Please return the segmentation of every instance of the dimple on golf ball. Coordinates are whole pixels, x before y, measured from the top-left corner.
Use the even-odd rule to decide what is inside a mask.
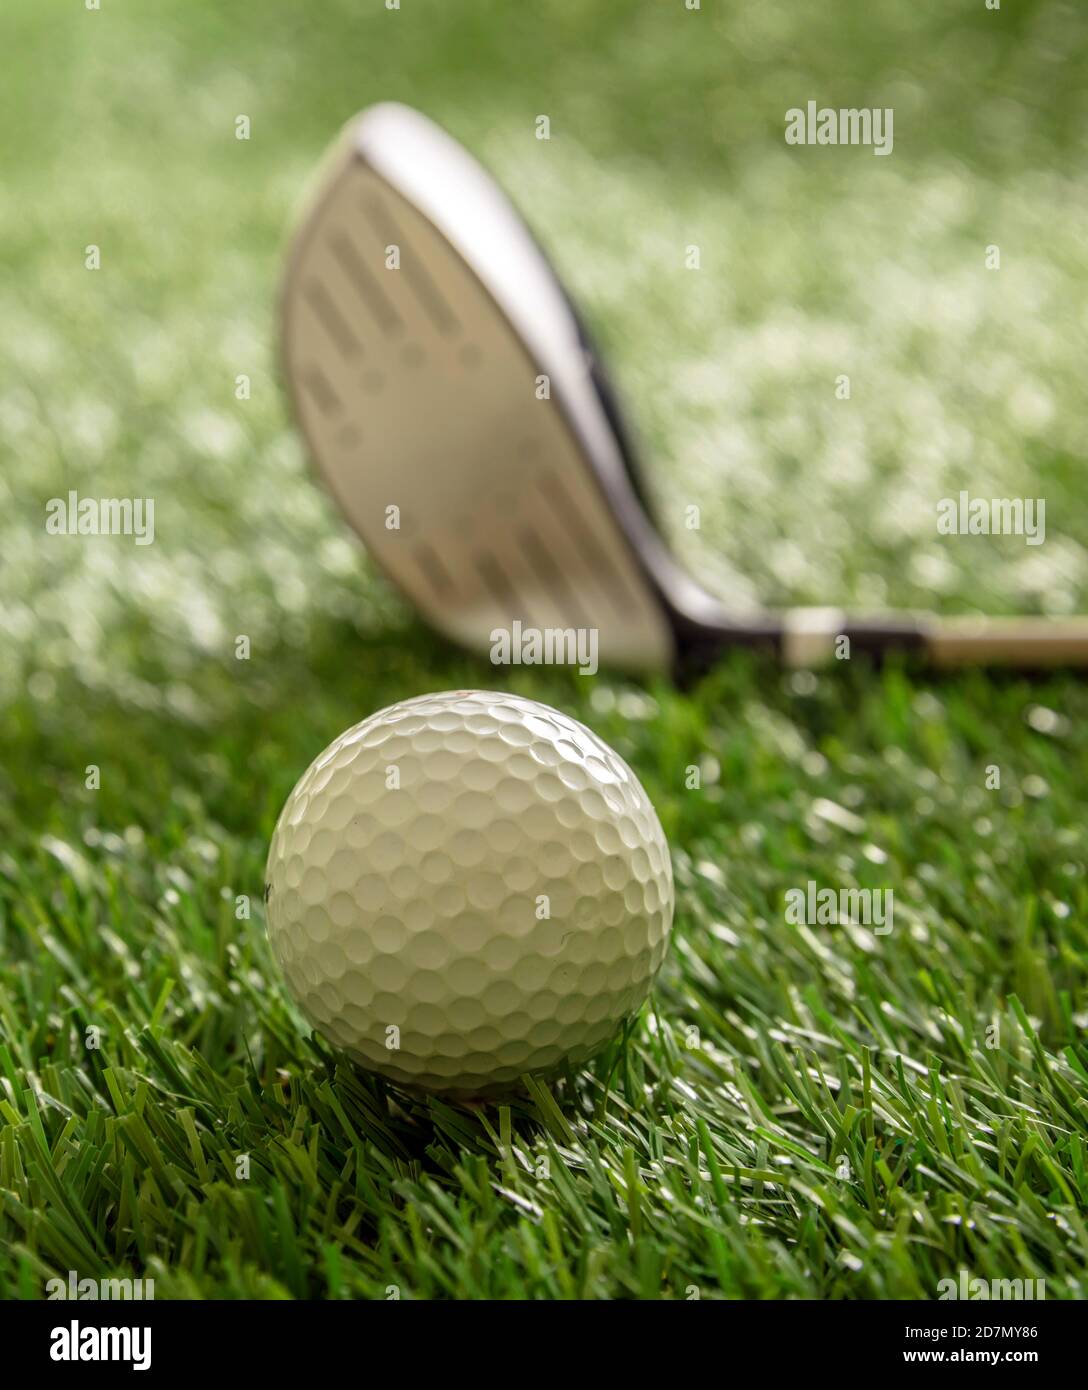
[[[413,698],[378,712],[341,735],[308,768],[288,798],[274,831],[266,871],[267,922],[271,943],[292,994],[313,1026],[360,1065],[400,1084],[438,1092],[482,1094],[513,1082],[520,1074],[585,1060],[644,1002],[665,954],[673,915],[673,883],[668,845],[649,797],[628,765],[587,727],[543,704],[502,692],[456,691]]]

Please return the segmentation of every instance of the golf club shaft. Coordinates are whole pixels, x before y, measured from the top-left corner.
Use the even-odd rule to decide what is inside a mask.
[[[941,618],[932,614],[896,613],[857,619],[835,609],[805,608],[786,611],[782,616],[780,650],[784,664],[792,668],[821,666],[859,651],[875,654],[897,650],[916,650],[934,667],[997,666],[1025,669],[1088,667],[1088,616],[1057,619],[1038,617],[996,617],[976,616]]]
[[[930,620],[926,628],[926,647],[932,663],[940,668],[970,665],[1007,666],[1029,669],[1045,667],[1088,667],[1088,616],[1057,619],[1037,617],[967,617]]]

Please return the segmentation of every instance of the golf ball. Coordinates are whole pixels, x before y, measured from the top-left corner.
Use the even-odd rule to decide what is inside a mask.
[[[589,729],[544,704],[510,694],[459,690],[411,699],[378,712],[341,735],[308,768],[286,801],[270,843],[265,890],[270,941],[296,1002],[316,1029],[363,1067],[401,1084],[438,1092],[480,1094],[503,1087],[523,1073],[587,1059],[644,1002],[666,951],[675,901],[668,845],[650,799],[627,764]]]

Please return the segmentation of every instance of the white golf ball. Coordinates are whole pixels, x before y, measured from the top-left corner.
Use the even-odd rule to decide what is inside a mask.
[[[272,838],[266,872],[267,923],[271,942],[293,996],[315,1028],[364,1067],[401,1084],[439,1092],[479,1094],[504,1086],[524,1073],[585,1060],[644,1002],[666,952],[675,902],[670,857],[659,819],[637,777],[620,757],[585,726],[541,703],[501,692],[454,691],[408,700],[376,713],[337,738],[310,766],[287,799]]]

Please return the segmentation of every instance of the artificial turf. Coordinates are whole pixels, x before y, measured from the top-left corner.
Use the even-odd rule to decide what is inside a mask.
[[[0,485],[0,1296],[41,1297],[50,1276],[151,1276],[161,1297],[935,1298],[940,1278],[1045,1279],[1047,1298],[1085,1296],[1088,960],[1088,691],[1075,677],[951,676],[846,663],[816,677],[736,654],[687,691],[661,681],[500,670],[441,645],[377,579],[308,474],[276,386],[273,303],[284,227],[317,153],[352,109],[390,94],[426,107],[487,156],[547,233],[615,360],[655,452],[675,546],[725,584],[734,565],[770,598],[890,598],[1061,611],[1088,606],[1085,519],[1074,511],[1083,459],[1082,359],[1072,307],[1088,258],[1075,222],[1086,95],[1068,76],[1087,24],[1061,3],[1008,6],[830,6],[805,23],[784,6],[686,9],[624,3],[324,5],[320,24],[287,0],[234,10],[192,0],[103,0],[103,10],[8,0],[1,24],[15,63],[0,100],[6,196],[0,207],[0,432],[8,461]],[[516,689],[581,717],[632,763],[654,800],[673,848],[678,900],[674,942],[650,1006],[597,1062],[569,1077],[530,1083],[504,1106],[462,1108],[392,1092],[313,1041],[281,988],[260,915],[264,857],[277,810],[306,764],[342,729],[393,699],[464,685]],[[1034,555],[1005,543],[938,542],[922,511],[966,479],[994,492],[1048,496],[1054,535]],[[902,107],[896,154],[785,152],[781,115],[810,96],[881,105]],[[156,544],[45,535],[45,503],[67,493],[156,498]],[[783,897],[807,882],[894,890],[894,930],[790,924]],[[981,250],[1003,240],[1010,278],[986,280]],[[698,282],[671,270],[694,239],[707,252]],[[542,147],[530,135],[538,111],[552,111],[557,136]],[[857,389],[835,404],[830,384],[844,360]],[[695,498],[707,524],[685,538],[682,502]],[[236,115],[252,115],[253,139],[234,140]],[[102,270],[83,268],[88,244],[102,246]]]

